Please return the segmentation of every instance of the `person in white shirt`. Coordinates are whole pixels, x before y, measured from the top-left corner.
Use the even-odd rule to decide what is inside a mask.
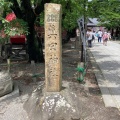
[[[87,34],[85,35],[87,35],[88,47],[92,47],[92,39],[93,33],[91,29],[88,29]]]
[[[101,30],[99,30],[98,33],[98,42],[101,42],[102,38],[102,34],[103,34]]]

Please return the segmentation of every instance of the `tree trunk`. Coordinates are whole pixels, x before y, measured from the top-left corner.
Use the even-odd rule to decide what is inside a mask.
[[[111,36],[115,35],[114,34],[114,31],[112,27],[111,32]]]
[[[42,46],[41,42],[38,42],[38,41],[35,37],[34,24],[30,24],[28,25],[29,27],[29,35],[27,37],[28,50],[29,58],[29,63],[32,59],[33,60],[36,62],[44,62],[44,58],[43,53]]]
[[[34,8],[32,8],[31,4],[31,0],[21,0],[21,5],[19,5],[17,0],[12,0],[10,1],[14,4],[12,6],[11,4],[11,9],[13,10],[17,17],[18,18],[22,19],[28,23],[29,31],[28,29],[29,35],[27,35],[28,52],[29,56],[29,61],[34,60],[36,62],[43,62],[44,60],[43,52],[42,47],[42,42],[39,41],[41,40],[36,40],[39,38],[35,38],[34,21],[35,23],[36,17],[37,16],[42,12],[43,12],[44,8],[44,4],[46,3],[50,3],[52,1],[50,0],[40,0],[42,1],[38,3],[34,10]]]
[[[117,27],[116,30],[116,37],[119,37],[119,31],[120,33],[119,28],[120,27]]]

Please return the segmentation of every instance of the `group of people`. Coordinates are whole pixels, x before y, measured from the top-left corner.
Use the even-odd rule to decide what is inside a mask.
[[[92,29],[88,29],[86,34],[87,44],[88,42],[88,47],[92,47],[92,42],[96,40],[97,38],[98,42],[102,42],[103,40],[103,45],[107,46],[107,41],[111,39],[111,37],[110,32],[105,32],[107,31],[103,32],[100,30],[96,31],[98,32],[92,31]],[[80,32],[78,27],[76,30],[76,40],[78,41],[80,36]]]
[[[107,46],[105,45],[107,45],[107,41],[111,38],[110,33],[105,32],[107,31],[103,32],[100,30],[97,32],[93,31],[90,29],[89,28],[86,35],[88,43],[88,47],[92,47],[92,41],[96,39],[97,38],[99,43],[100,42],[103,40],[103,45]]]

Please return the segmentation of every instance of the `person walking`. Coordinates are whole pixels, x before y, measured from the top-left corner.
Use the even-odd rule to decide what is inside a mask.
[[[102,37],[103,41],[103,45],[107,46],[107,42],[109,38],[109,36],[107,32],[105,32]]]
[[[101,42],[102,38],[102,34],[103,34],[101,30],[99,30],[98,33],[98,42]]]
[[[88,47],[92,47],[92,38],[93,34],[91,29],[88,29],[87,34],[86,33],[88,43]]]
[[[95,43],[96,36],[96,33],[97,32],[93,31],[93,35],[92,39]]]

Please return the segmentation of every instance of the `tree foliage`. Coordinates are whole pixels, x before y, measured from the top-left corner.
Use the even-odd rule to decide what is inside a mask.
[[[6,8],[6,6],[12,9],[15,13],[18,18],[20,18],[24,19],[24,20],[29,22],[29,21],[32,16],[29,11],[31,11],[32,10],[36,16],[41,17],[42,24],[44,23],[43,18],[44,20],[44,13],[41,12],[44,10],[44,3],[49,2],[57,3],[62,4],[63,13],[62,17],[62,27],[66,29],[73,29],[77,24],[77,22],[76,22],[79,17],[84,15],[86,11],[86,16],[91,17],[96,17],[100,18],[100,21],[105,24],[104,25],[113,27],[113,26],[115,27],[119,25],[120,17],[120,0],[93,0],[90,2],[87,0],[50,0],[7,0],[7,2],[4,1],[6,0],[1,0],[0,4],[0,8],[1,6],[5,8]],[[12,5],[11,7],[9,6]]]
[[[101,25],[111,28],[114,28],[120,26],[120,0],[92,0],[92,2],[90,2],[88,6],[89,6],[88,14],[94,17],[100,18],[99,19],[101,23]]]
[[[1,0],[0,5],[0,10],[4,12],[0,13],[2,14],[2,18],[1,16],[0,19],[4,20],[3,18],[5,17],[8,12],[14,11],[15,14],[20,23],[24,25],[22,27],[26,30],[23,32],[19,26],[19,29],[21,30],[17,30],[17,34],[18,32],[22,32],[25,33],[27,30],[26,28],[28,28],[28,31],[27,33],[30,33],[27,36],[29,56],[29,59],[37,61],[38,58],[40,58],[39,53],[36,56],[36,47],[37,43],[36,42],[34,26],[36,21],[42,25],[44,25],[44,4],[47,3],[55,3],[62,4],[62,28],[70,31],[76,27],[77,27],[77,19],[81,17],[81,16],[92,17],[96,17],[100,19],[101,23],[102,24],[107,27],[111,28],[120,26],[120,0],[90,0],[92,1],[84,0]],[[7,34],[12,33],[8,31],[12,29],[8,28],[13,25],[12,23],[8,25],[6,22],[7,25],[5,25],[8,30],[5,30]],[[14,30],[12,34],[16,34]]]

